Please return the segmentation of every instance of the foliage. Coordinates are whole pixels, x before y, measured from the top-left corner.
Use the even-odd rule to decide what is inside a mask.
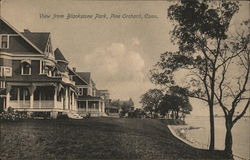
[[[142,104],[142,108],[147,112],[150,112],[151,114],[157,110],[158,106],[164,95],[162,91],[158,89],[152,89],[148,90],[145,94],[144,93],[141,97],[140,103]]]
[[[29,114],[26,112],[14,111],[14,109],[10,107],[6,110],[8,111],[4,111],[0,113],[0,120],[11,121],[21,120],[28,119],[30,118]]]
[[[145,113],[143,109],[139,108],[134,109],[136,110],[131,111],[128,113],[128,117],[133,118],[144,118],[145,117]]]
[[[189,99],[186,92],[187,92],[187,90],[178,86],[172,86],[171,88],[170,86],[168,93],[163,97],[158,109],[159,113],[163,115],[169,114],[170,110],[172,112],[171,115],[172,118],[176,119],[180,118],[179,113],[180,111],[184,117],[185,114],[189,114],[192,110],[192,106],[189,101]]]

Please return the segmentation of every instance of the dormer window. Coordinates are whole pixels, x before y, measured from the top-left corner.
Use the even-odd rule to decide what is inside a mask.
[[[7,35],[1,35],[0,38],[1,43],[0,44],[0,48],[3,49],[8,49],[9,47],[9,36]]]
[[[24,75],[31,75],[31,64],[27,61],[23,61],[22,63],[21,70],[21,74]]]
[[[79,90],[78,95],[81,96],[83,95],[83,88],[79,88]]]

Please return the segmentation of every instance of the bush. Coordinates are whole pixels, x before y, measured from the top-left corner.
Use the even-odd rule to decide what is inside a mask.
[[[29,116],[28,112],[24,111],[16,111],[12,108],[10,107],[6,110],[8,111],[4,111],[0,113],[0,120],[12,121],[21,120],[28,119],[30,118],[30,114]]]

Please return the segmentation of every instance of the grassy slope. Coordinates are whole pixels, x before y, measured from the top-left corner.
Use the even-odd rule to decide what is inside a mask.
[[[144,159],[164,159],[168,160],[181,159],[212,159],[219,158],[215,155],[221,154],[218,151],[212,154],[208,151],[195,149],[185,144],[174,137],[167,128],[166,125],[159,120],[145,119],[119,119],[97,118],[91,118],[84,120],[70,120],[66,121],[58,120],[41,120],[21,122],[1,122],[1,131],[0,154],[1,160],[8,159],[71,159]]]

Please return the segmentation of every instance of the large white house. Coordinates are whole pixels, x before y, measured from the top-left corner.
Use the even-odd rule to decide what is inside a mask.
[[[41,114],[56,118],[58,114],[79,113],[85,115],[90,113],[94,116],[104,116],[105,105],[102,98],[96,96],[96,90],[95,85],[89,74],[91,73],[80,72],[76,72],[68,67],[69,63],[58,48],[54,50],[52,45],[51,34],[46,32],[32,32],[26,29],[21,33],[0,16],[0,110],[3,111],[10,107],[16,109],[14,110],[31,112],[38,115]]]

